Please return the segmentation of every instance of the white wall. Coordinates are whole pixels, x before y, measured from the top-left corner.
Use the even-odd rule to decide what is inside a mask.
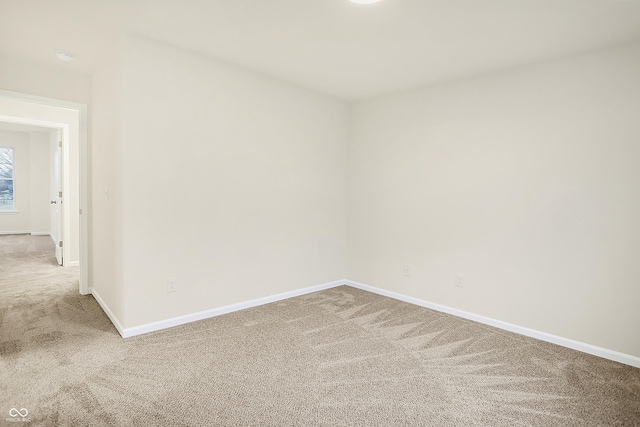
[[[348,121],[347,104],[271,78],[149,40],[128,36],[125,43],[121,159],[113,167],[122,169],[123,243],[125,306],[124,324],[128,327],[333,281],[345,276],[345,256],[346,152]],[[167,278],[175,278],[178,290],[174,293],[166,293]]]
[[[31,184],[30,191],[31,204],[30,221],[30,226],[31,232],[35,234],[45,235],[51,233],[50,224],[50,170],[52,167],[52,160],[50,156],[49,132],[33,132],[29,134],[30,150],[30,180]]]
[[[0,213],[0,234],[21,233],[49,234],[49,208],[48,193],[49,179],[48,136],[47,132],[17,132],[0,130],[0,146],[13,147],[15,156],[15,170],[14,193],[16,204],[16,213]]]
[[[348,278],[354,280],[478,314],[640,357],[640,285],[640,166],[640,44],[633,45],[477,77],[358,103],[354,105],[350,154],[348,245]],[[456,273],[464,274],[464,288],[453,286]],[[403,277],[403,264],[411,265],[411,277]]]
[[[29,133],[0,130],[0,146],[10,148],[14,148],[14,189],[15,213],[0,213],[0,233],[4,234],[19,233],[31,233],[31,197],[30,190],[31,186],[30,163],[30,154]]]
[[[90,283],[94,296],[101,299],[111,312],[116,321],[122,325],[124,321],[124,294],[122,270],[123,261],[122,240],[122,190],[121,171],[122,167],[119,153],[121,142],[121,103],[120,99],[122,67],[120,55],[111,59],[100,71],[94,74],[92,88],[92,124],[90,158],[90,238]]]

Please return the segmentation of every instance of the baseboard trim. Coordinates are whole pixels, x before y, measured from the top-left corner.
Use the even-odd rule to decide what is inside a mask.
[[[48,232],[31,232],[30,234],[34,236],[50,236],[50,233]]]
[[[66,263],[66,266],[70,266],[68,267],[75,266],[79,266],[79,261],[70,261]]]
[[[15,230],[13,231],[0,231],[0,235],[16,235],[31,234],[31,231],[29,230]]]
[[[117,325],[116,327],[124,338],[135,336],[165,329],[225,314],[270,303],[306,294],[331,288],[346,284],[343,279],[338,281],[330,282],[293,291],[282,293],[216,308],[154,322],[138,326],[122,329],[121,332]],[[108,316],[113,320],[112,316]]]
[[[163,320],[129,328],[124,328],[94,288],[90,288],[90,292],[123,338],[131,337],[161,330],[266,304],[310,293],[345,285],[452,315],[551,343],[621,363],[640,368],[640,357],[627,354],[559,336],[543,332],[435,303],[350,280],[345,279],[260,298]]]
[[[110,320],[118,332],[123,338],[125,337],[124,333],[124,329],[118,320],[112,312],[96,290],[92,288],[89,288],[90,293],[98,303],[104,312]]]
[[[635,356],[581,342],[555,335],[539,331],[480,315],[475,314],[408,296],[350,280],[344,280],[343,283],[353,287],[406,302],[491,326],[569,348],[621,363],[640,368],[640,357]]]

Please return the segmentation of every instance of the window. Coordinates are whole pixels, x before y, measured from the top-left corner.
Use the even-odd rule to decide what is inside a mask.
[[[14,185],[14,149],[12,148],[0,147],[0,211],[15,210]]]

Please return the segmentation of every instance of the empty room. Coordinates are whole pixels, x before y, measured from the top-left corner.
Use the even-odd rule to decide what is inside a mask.
[[[634,0],[0,0],[0,425],[79,426],[489,426],[640,425],[640,1]]]

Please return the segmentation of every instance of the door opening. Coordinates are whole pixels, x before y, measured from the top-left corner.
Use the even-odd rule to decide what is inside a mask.
[[[87,194],[87,105],[13,92],[0,90],[0,121],[35,126],[39,126],[58,130],[55,154],[53,165],[56,191],[51,198],[51,210],[52,214],[51,235],[55,234],[56,259],[60,265],[67,266],[78,265],[80,270],[79,289],[80,294],[89,294],[88,247]]]

